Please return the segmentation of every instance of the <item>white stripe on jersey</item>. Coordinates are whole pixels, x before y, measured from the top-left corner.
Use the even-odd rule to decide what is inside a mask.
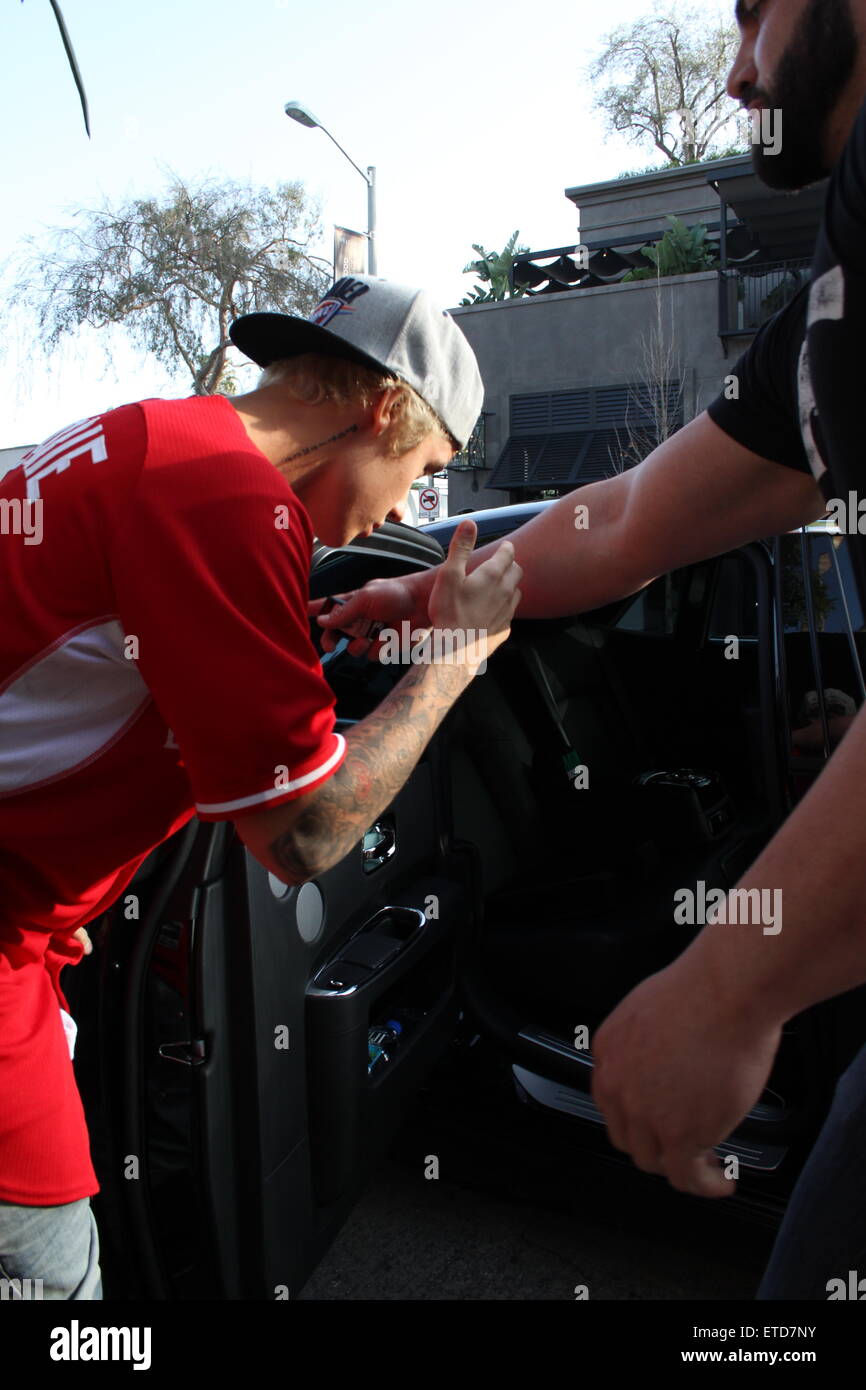
[[[196,804],[196,811],[205,814],[219,814],[265,805],[270,801],[287,793],[309,785],[329,772],[342,757],[345,746],[345,738],[336,732],[337,746],[333,754],[317,768],[306,774],[277,787],[273,787],[261,793],[221,803]]]
[[[32,660],[0,689],[0,797],[21,792],[63,777],[99,757],[142,712],[152,698],[134,662],[124,656],[124,631],[118,619],[108,618],[70,632]]]

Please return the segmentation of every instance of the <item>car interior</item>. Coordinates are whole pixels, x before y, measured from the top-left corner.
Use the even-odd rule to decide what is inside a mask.
[[[676,958],[700,929],[701,922],[674,921],[675,892],[732,888],[823,764],[790,742],[807,688],[821,687],[811,661],[823,661],[823,682],[857,694],[849,645],[841,632],[820,631],[817,641],[774,624],[774,576],[770,545],[755,545],[660,578],[640,594],[578,618],[514,623],[511,637],[453,711],[438,740],[445,748],[448,819],[453,841],[471,863],[473,931],[461,945],[461,984],[477,1015],[515,1059],[515,1080],[532,1102],[582,1120],[601,1121],[589,1094],[591,1048],[578,1045],[635,985]],[[748,1169],[771,1176],[800,1148],[827,1099],[827,1066],[835,1075],[856,1048],[856,1038],[833,1037],[840,1050],[834,1063],[829,1057],[820,1008],[788,1025],[770,1084],[746,1122],[725,1146]],[[346,680],[335,667],[332,678],[355,717],[362,717],[377,699],[359,662]],[[788,672],[785,719],[780,717],[779,667]]]
[[[294,1298],[339,1230],[425,1079],[450,1048],[461,1011],[508,1059],[517,1100],[603,1141],[601,1118],[590,1096],[593,1030],[635,984],[672,961],[701,927],[674,919],[675,892],[733,886],[822,763],[790,737],[804,703],[811,723],[832,720],[833,698],[813,712],[806,697],[830,684],[862,698],[842,658],[862,641],[831,630],[833,606],[819,596],[824,629],[799,630],[806,600],[769,544],[757,544],[660,578],[640,593],[578,618],[514,623],[511,635],[448,716],[404,787],[354,852],[313,883],[290,889],[248,856],[230,825],[191,824],[150,855],[124,897],[90,930],[99,949],[75,971],[67,992],[80,1027],[76,1065],[102,1190],[94,1204],[103,1237],[106,1296],[125,1298]],[[742,1162],[744,1200],[781,1201],[828,1104],[836,1076],[863,1039],[861,991],[846,1009],[835,1000],[791,1021],[765,1095],[723,1150]],[[364,543],[319,554],[311,578],[312,597],[348,592],[368,580],[441,563],[448,526],[418,530],[389,524]],[[344,730],[376,707],[403,670],[351,656],[343,640],[323,660]]]

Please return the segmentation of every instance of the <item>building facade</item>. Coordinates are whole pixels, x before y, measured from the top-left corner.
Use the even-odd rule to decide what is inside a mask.
[[[579,231],[576,245],[526,253],[514,261],[513,280],[528,290],[523,297],[458,308],[451,311],[476,352],[485,384],[484,412],[472,445],[450,471],[450,513],[562,493],[635,464],[662,439],[700,412],[728,384],[737,356],[757,330],[806,280],[824,197],[823,184],[794,195],[768,190],[753,174],[749,155],[565,190],[578,210]],[[623,279],[634,269],[651,265],[641,248],[659,243],[674,215],[682,228],[698,228],[694,240],[713,268],[635,280]]]

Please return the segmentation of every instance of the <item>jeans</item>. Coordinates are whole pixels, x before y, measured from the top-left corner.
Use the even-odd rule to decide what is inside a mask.
[[[0,1298],[10,1299],[81,1300],[98,1300],[102,1298],[98,1234],[89,1199],[85,1198],[68,1204],[44,1207],[19,1205],[0,1201]]]
[[[862,1048],[838,1082],[831,1110],[796,1185],[756,1298],[766,1300],[827,1300],[830,1280],[840,1280],[852,1287],[863,1277],[862,1295],[866,1295],[866,1071],[866,1046]]]

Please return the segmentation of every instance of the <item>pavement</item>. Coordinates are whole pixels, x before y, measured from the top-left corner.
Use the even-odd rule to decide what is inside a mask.
[[[590,1300],[752,1300],[773,1243],[773,1230],[724,1210],[727,1202],[689,1198],[621,1163],[603,1163],[578,1151],[573,1157],[556,1151],[556,1134],[520,1105],[509,1111],[491,1075],[483,1087],[478,1076],[461,1097],[450,1082],[420,1097],[338,1237],[298,1297],[309,1300],[574,1300],[583,1286]],[[430,1178],[430,1155],[438,1156],[439,1177]]]
[[[393,1161],[385,1162],[299,1298],[314,1300],[575,1300],[579,1286],[586,1286],[588,1299],[627,1300],[739,1300],[753,1297],[763,1263],[729,1245],[724,1250],[686,1248],[676,1234],[621,1228],[607,1208],[588,1200],[586,1209],[570,1214],[469,1189],[443,1179],[429,1180]]]

